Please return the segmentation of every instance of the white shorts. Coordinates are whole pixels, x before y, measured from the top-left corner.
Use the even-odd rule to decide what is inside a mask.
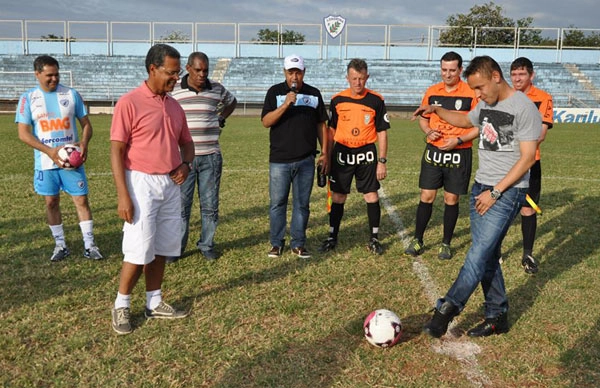
[[[124,256],[124,261],[138,265],[143,265],[152,262],[156,256],[179,256],[181,248],[182,228],[180,187],[167,175],[152,175],[136,171],[126,170],[126,181],[133,206],[133,223],[125,222],[123,228],[123,237],[122,248]]]

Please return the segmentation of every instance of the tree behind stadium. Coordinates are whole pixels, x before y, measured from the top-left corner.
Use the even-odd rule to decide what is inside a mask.
[[[469,14],[457,14],[449,16],[446,20],[447,25],[452,27],[440,33],[439,40],[441,44],[468,47],[474,47],[474,34],[470,27],[503,27],[496,29],[478,29],[477,36],[477,45],[482,46],[498,46],[513,45],[515,38],[514,27],[531,28],[533,21],[532,17],[523,18],[516,21],[503,15],[503,7],[496,5],[493,1],[483,5],[476,5],[471,8]],[[520,45],[539,45],[547,43],[541,36],[541,30],[531,29],[521,30],[520,41]]]
[[[305,42],[305,35],[295,31],[291,30],[286,30],[280,34],[277,30],[272,30],[267,28],[265,29],[260,29],[257,34],[257,39],[252,40],[258,42],[270,43],[293,44],[300,44]]]

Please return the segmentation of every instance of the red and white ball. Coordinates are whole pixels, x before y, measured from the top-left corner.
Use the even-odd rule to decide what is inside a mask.
[[[379,309],[370,313],[366,318],[364,322],[364,329],[365,337],[369,343],[377,347],[386,348],[394,346],[399,340],[402,334],[402,324],[400,318],[392,311],[385,309]]]
[[[62,168],[67,169],[75,169],[79,167],[83,164],[83,160],[80,147],[76,145],[72,144],[66,144],[59,150],[58,155],[63,163]]]

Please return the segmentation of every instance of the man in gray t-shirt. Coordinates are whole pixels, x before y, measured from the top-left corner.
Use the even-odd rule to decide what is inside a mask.
[[[435,113],[454,126],[474,129],[462,137],[447,139],[445,149],[450,150],[463,142],[479,138],[478,154],[479,163],[470,197],[470,216],[472,243],[458,276],[444,297],[438,300],[432,318],[424,326],[423,331],[437,339],[446,333],[449,322],[462,311],[473,292],[481,284],[484,293],[485,320],[467,332],[469,336],[478,337],[504,333],[509,330],[507,317],[508,303],[502,272],[499,262],[502,240],[524,201],[528,182],[529,169],[535,161],[535,153],[541,129],[541,117],[535,105],[523,94],[511,88],[505,80],[497,62],[488,55],[473,58],[463,75],[479,100],[478,104],[468,115],[446,110],[438,106],[427,105],[418,108],[413,115],[414,119],[421,114]]]
[[[537,141],[541,129],[534,126],[542,120],[538,110],[528,97],[521,92],[517,92],[491,106],[482,100],[468,115],[469,119],[479,130],[479,145],[478,149],[479,167],[476,172],[475,181],[487,185],[494,186],[503,179],[513,166],[518,162],[521,157],[520,142],[525,141]],[[528,187],[529,175],[529,168],[526,173],[510,186],[519,188]]]

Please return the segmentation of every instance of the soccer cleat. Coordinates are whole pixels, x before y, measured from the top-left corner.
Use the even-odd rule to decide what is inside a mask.
[[[531,274],[537,273],[538,271],[538,266],[533,256],[529,255],[524,255],[522,259],[522,263],[521,263],[526,273]]]
[[[291,252],[298,257],[306,259],[311,257],[311,254],[303,247],[295,247],[297,248],[292,248]]]
[[[381,244],[378,239],[373,237],[369,242],[367,246],[367,248],[370,252],[374,254],[381,255],[383,252],[383,248]]]
[[[132,329],[130,321],[130,308],[126,307],[121,308],[112,308],[112,327],[115,332],[120,335],[128,334],[132,332]]]
[[[67,247],[59,246],[55,246],[55,248],[52,255],[50,259],[52,262],[56,262],[64,260],[67,256],[69,256],[70,252]]]
[[[335,249],[335,248],[337,244],[337,240],[331,237],[328,237],[327,240],[324,241],[319,249],[320,252],[327,252]]]
[[[283,247],[273,246],[269,252],[268,253],[268,257],[273,258],[277,258],[282,256],[283,251]]]
[[[416,256],[420,255],[423,251],[423,242],[418,240],[417,238],[413,238],[410,242],[404,253],[408,255],[415,256]]]
[[[458,313],[458,308],[449,302],[444,302],[440,307],[440,309],[434,308],[434,315],[424,326],[422,331],[435,338],[439,338],[446,333],[449,324]]]
[[[104,259],[103,255],[100,252],[98,247],[94,245],[84,251],[84,257],[88,259],[96,260],[100,260]]]
[[[448,260],[452,258],[452,251],[450,245],[451,244],[442,243],[438,250],[438,258],[444,260]]]
[[[507,318],[507,314],[506,312],[494,318],[487,318],[481,323],[475,327],[467,331],[467,335],[471,337],[480,337],[489,336],[493,334],[500,334],[505,333],[509,331],[509,327]]]
[[[149,319],[153,318],[164,319],[177,319],[184,318],[188,316],[188,312],[184,311],[180,311],[175,309],[163,301],[161,301],[159,305],[155,308],[151,310],[147,308],[145,310],[145,317]]]

